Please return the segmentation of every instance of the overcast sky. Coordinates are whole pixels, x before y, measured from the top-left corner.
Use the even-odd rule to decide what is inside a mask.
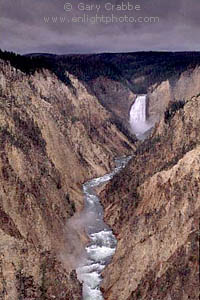
[[[200,42],[200,0],[131,0],[129,1],[109,0],[21,0],[0,0],[0,48],[4,50],[14,51],[20,53],[44,52],[61,54],[70,53],[123,52],[147,50],[168,50],[172,51],[199,50]],[[151,16],[156,18],[150,20]]]

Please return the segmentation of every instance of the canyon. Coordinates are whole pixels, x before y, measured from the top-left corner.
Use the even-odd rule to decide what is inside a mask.
[[[1,169],[0,176],[1,180],[0,193],[0,211],[1,215],[0,224],[1,243],[0,278],[0,299],[81,299],[81,288],[74,271],[76,258],[83,248],[82,243],[86,238],[83,232],[77,232],[75,228],[68,227],[68,221],[75,213],[79,213],[83,207],[82,184],[93,177],[103,175],[111,169],[115,157],[122,154],[127,155],[134,147],[110,120],[111,116],[99,103],[95,96],[89,95],[84,87],[73,75],[69,76],[71,84],[69,88],[61,82],[47,70],[28,76],[11,66],[7,62],[1,61],[0,66],[1,70],[0,89],[1,93],[0,102],[1,113],[0,122],[1,157],[0,163]]]
[[[78,279],[75,271],[84,255],[89,241],[84,228],[85,216],[80,222],[84,207],[83,187],[86,182],[111,172],[115,167],[115,159],[124,156],[132,156],[126,167],[119,172],[107,183],[95,189],[104,208],[104,221],[112,230],[117,240],[116,251],[110,263],[103,272],[102,292],[105,300],[157,299],[176,300],[199,299],[198,278],[198,228],[200,197],[200,138],[199,134],[200,90],[200,66],[199,54],[185,53],[177,54],[137,53],[135,54],[115,54],[64,56],[33,54],[17,58],[10,54],[0,60],[0,275],[0,300],[57,299],[82,299],[83,284]],[[131,110],[146,94],[142,117],[155,126],[140,142],[132,131],[129,120]],[[171,66],[171,61],[184,61],[181,68],[178,62],[176,71]],[[162,76],[156,71],[149,75],[153,63],[155,70],[162,69]],[[31,69],[38,61],[39,68]],[[165,62],[164,66],[160,67],[161,60]]]
[[[199,116],[200,102],[200,84],[198,90],[193,89],[194,93],[192,97],[186,95],[184,105],[174,111],[169,109],[169,114],[162,115],[153,132],[137,149],[132,159],[126,168],[121,174],[114,177],[101,194],[101,199],[105,209],[105,220],[113,230],[118,239],[117,250],[111,263],[103,273],[104,279],[102,286],[105,299],[166,299],[178,299],[199,299],[199,279],[198,275],[199,265],[199,242],[198,238],[199,230],[200,202],[200,138],[199,134],[200,122]],[[162,83],[158,90],[162,87],[162,92],[168,94],[168,89],[164,90]],[[181,82],[185,75],[184,73],[180,78]],[[193,76],[196,76],[196,69]],[[177,86],[181,83],[177,81]],[[166,98],[171,100],[171,96]]]

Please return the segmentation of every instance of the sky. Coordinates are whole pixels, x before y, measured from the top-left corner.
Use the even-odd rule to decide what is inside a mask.
[[[200,0],[132,0],[128,1],[110,0],[21,0],[0,0],[0,48],[4,50],[13,51],[21,54],[32,53],[55,53],[59,54],[78,53],[124,52],[145,51],[200,51],[200,36],[199,32],[200,26]]]

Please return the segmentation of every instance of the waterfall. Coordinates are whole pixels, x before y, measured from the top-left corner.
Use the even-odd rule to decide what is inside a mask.
[[[146,106],[146,100],[147,96],[145,95],[141,95],[137,97],[131,108],[130,113],[130,125],[132,130],[136,135],[138,139],[144,139],[145,135],[145,133],[151,129],[152,128],[152,124],[151,124],[147,121]]]

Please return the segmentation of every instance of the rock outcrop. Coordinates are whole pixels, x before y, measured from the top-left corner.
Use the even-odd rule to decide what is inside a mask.
[[[156,84],[150,87],[148,93],[148,115],[151,121],[159,121],[168,106],[170,102],[174,102],[181,101],[189,99],[194,96],[198,95],[200,92],[200,66],[193,67],[195,68],[190,68],[184,72],[177,76],[170,77],[170,78],[160,84]]]
[[[163,117],[151,136],[139,146],[129,164],[120,174],[116,175],[101,194],[101,198],[105,209],[105,220],[113,229],[118,239],[117,249],[112,261],[103,274],[104,278],[102,288],[106,300],[124,300],[141,299],[150,300],[155,299],[174,300],[199,299],[199,280],[198,273],[199,263],[198,224],[200,209],[200,117],[200,84],[195,91],[191,89],[191,93],[198,93],[194,97],[187,99],[185,105],[175,111],[167,119]],[[184,73],[181,78],[185,77]]]
[[[101,197],[105,210],[105,220],[112,228],[118,240],[117,250],[111,263],[105,271],[102,287],[106,300],[157,299],[170,300],[197,300],[199,295],[198,278],[198,224],[200,200],[200,118],[200,83],[199,54],[176,53],[139,53],[135,54],[109,54],[77,56],[41,56],[38,64],[42,62],[49,68],[34,72],[34,61],[31,68],[24,66],[24,59],[7,54],[15,65],[22,66],[21,71],[13,67],[7,62],[0,60],[0,300],[23,300],[40,299],[77,300],[81,299],[81,285],[78,281],[75,273],[76,259],[84,252],[85,235],[79,226],[78,230],[70,222],[78,216],[83,206],[82,183],[91,178],[105,174],[113,167],[113,159],[118,156],[133,154],[133,158],[122,172],[114,177],[107,186],[101,188]],[[148,110],[150,121],[157,121],[156,128],[150,137],[142,143],[133,145],[122,131],[126,133],[128,112],[136,93],[144,93],[151,86],[148,93],[149,105]],[[188,68],[192,60],[193,66]],[[176,101],[179,105],[172,106]],[[160,65],[165,59],[165,65]]]
[[[193,88],[196,81],[195,75],[190,75],[190,70],[200,67],[200,52],[135,52],[131,53],[104,53],[98,54],[74,55],[30,54],[26,58],[31,57],[36,60],[30,64],[34,65],[42,64],[57,74],[58,77],[65,82],[66,81],[65,70],[68,71],[81,81],[89,93],[95,95],[101,104],[112,113],[113,120],[118,127],[131,137],[130,127],[128,121],[130,108],[134,101],[137,94],[147,94],[148,90],[152,100],[150,104],[151,108],[150,112],[152,121],[157,121],[157,115],[162,114],[168,103],[170,97],[167,85],[170,84],[170,91],[174,87],[173,92],[178,92],[179,88],[174,86],[174,82],[178,81],[180,76],[183,77],[183,81],[180,77],[182,96],[186,90],[188,96],[196,95],[195,93],[190,95],[190,87]],[[19,65],[20,59],[14,58],[16,65]],[[24,70],[31,69],[23,66]],[[167,82],[159,87],[161,83],[166,81]],[[154,89],[155,93],[151,94]]]
[[[129,87],[127,82],[126,81],[126,85],[122,82],[121,81],[117,81],[101,76],[90,82],[90,86],[93,92],[101,103],[113,114],[115,118],[115,122],[122,122],[120,123],[125,125],[123,126],[129,130],[130,130],[129,117],[130,109],[136,97],[136,95]]]
[[[67,225],[68,220],[83,208],[82,183],[95,176],[99,176],[109,171],[112,165],[113,158],[122,154],[128,154],[135,148],[111,121],[111,115],[99,103],[94,95],[90,95],[82,84],[72,75],[68,74],[68,85],[61,82],[54,74],[47,70],[41,70],[32,75],[27,75],[1,60],[0,65],[0,242],[0,299],[4,300],[33,299],[81,299],[81,286],[77,279],[74,270],[74,258],[80,254],[82,245],[78,233]]]

